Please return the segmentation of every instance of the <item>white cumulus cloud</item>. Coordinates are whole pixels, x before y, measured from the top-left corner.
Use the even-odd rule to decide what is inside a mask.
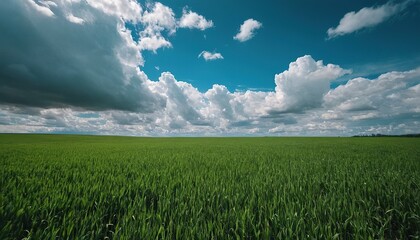
[[[163,3],[155,2],[150,9],[145,11],[142,17],[142,23],[146,24],[146,31],[153,32],[159,32],[165,30],[169,31],[170,33],[174,33],[176,30],[176,22],[175,15],[172,9],[162,4]]]
[[[119,17],[127,21],[140,22],[141,15],[143,10],[140,4],[135,0],[105,0],[107,1],[101,0],[86,0],[87,4],[92,7],[97,9],[106,14]],[[80,3],[80,1],[73,1],[76,3]],[[71,0],[69,2],[71,4],[73,4]]]
[[[191,11],[185,8],[184,7],[182,16],[179,22],[179,27],[184,28],[188,28],[192,29],[194,28],[202,30],[213,27],[214,26],[213,21],[205,19],[203,16]]]
[[[356,78],[343,85],[329,91],[323,98],[323,105],[315,108],[307,108],[302,112],[275,112],[270,99],[277,92],[258,92],[254,91],[238,92],[230,92],[225,86],[216,84],[206,92],[201,92],[191,84],[178,80],[169,72],[162,73],[158,81],[145,81],[149,89],[156,95],[165,99],[166,103],[164,107],[148,113],[132,111],[109,110],[103,111],[92,111],[69,108],[52,108],[48,109],[18,106],[0,105],[0,132],[67,132],[101,134],[143,135],[147,136],[196,135],[318,135],[348,135],[377,133],[390,134],[400,134],[417,132],[420,126],[420,110],[418,106],[420,89],[420,68],[404,72],[388,72],[375,79]],[[363,101],[368,102],[375,108],[342,108],[343,104],[357,106]],[[321,68],[327,66],[320,63]]]
[[[362,29],[372,27],[377,25],[385,21],[394,15],[397,14],[403,10],[409,5],[410,1],[405,1],[405,2],[397,4],[390,2],[386,3],[386,4],[374,7],[367,7],[363,8],[356,12],[354,11],[346,13],[340,21],[339,25],[336,27],[329,28],[327,32],[329,38],[333,38],[344,35],[349,34]]]
[[[140,4],[135,0],[109,0],[105,1],[101,0],[86,0],[87,4],[92,7],[97,9],[106,14],[122,18],[127,21],[139,22],[141,17],[142,12],[143,10]],[[72,1],[68,1],[71,5]],[[80,3],[80,1],[74,1]]]
[[[280,103],[280,109],[287,111],[292,110],[300,111],[309,108],[317,107],[321,105],[323,100],[323,96],[329,91],[331,81],[351,72],[350,70],[346,70],[337,65],[331,64],[324,65],[322,60],[316,61],[310,56],[306,55],[289,64],[289,69],[275,76],[276,90],[276,97]]]
[[[147,36],[140,38],[139,43],[138,42],[140,50],[150,50],[154,52],[156,52],[157,49],[162,48],[168,48],[172,47],[172,44],[167,40],[163,37],[159,35],[150,35],[152,36]]]
[[[385,115],[395,115],[413,112],[418,112],[418,104],[420,101],[420,95],[418,95],[420,86],[420,67],[411,71],[399,72],[391,72],[380,75],[377,79],[356,78],[351,80],[344,85],[339,86],[335,89],[329,91],[325,98],[325,107],[335,109],[342,112],[359,112],[364,114],[373,112]],[[373,116],[371,113],[367,116]]]
[[[259,22],[253,19],[249,19],[245,21],[244,22],[240,27],[240,29],[239,31],[233,38],[238,41],[243,42],[247,41],[254,37],[255,33],[256,30],[262,27],[262,23]]]
[[[202,57],[207,61],[217,60],[220,59],[224,59],[224,58],[221,53],[214,52],[202,51],[198,56],[198,58]]]
[[[148,3],[140,22],[146,27],[138,34],[140,35],[139,44],[141,50],[149,50],[155,52],[160,48],[169,48],[173,46],[168,39],[164,37],[164,33],[168,33],[170,37],[175,34],[178,28],[185,28],[205,30],[206,29],[213,26],[213,22],[205,19],[203,16],[189,10],[188,11],[184,8],[182,16],[180,20],[176,20],[175,14],[172,9],[158,2],[153,3]]]

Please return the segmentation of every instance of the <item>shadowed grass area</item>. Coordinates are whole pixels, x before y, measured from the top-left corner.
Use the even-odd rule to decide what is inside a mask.
[[[34,239],[159,239],[229,239],[312,238],[365,239],[371,238],[402,239],[418,238],[420,234],[420,139],[408,138],[145,138],[61,135],[19,135],[0,134],[0,239],[21,239],[27,237]]]

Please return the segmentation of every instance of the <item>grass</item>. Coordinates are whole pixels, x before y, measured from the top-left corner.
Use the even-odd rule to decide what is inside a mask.
[[[306,239],[310,238],[347,239],[420,239],[420,139],[408,138],[142,138],[118,137],[42,135],[0,135],[0,239],[246,239]]]

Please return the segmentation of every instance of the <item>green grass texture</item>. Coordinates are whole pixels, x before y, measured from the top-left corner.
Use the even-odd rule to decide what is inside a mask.
[[[98,136],[1,134],[0,142],[0,239],[226,239],[420,239],[420,138],[182,138],[149,138]]]

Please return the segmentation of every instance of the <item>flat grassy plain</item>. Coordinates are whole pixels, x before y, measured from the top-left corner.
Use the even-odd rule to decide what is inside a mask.
[[[2,134],[0,138],[0,239],[253,239],[367,239],[371,238],[400,239],[420,239],[420,138],[148,138],[54,135],[16,135]]]

